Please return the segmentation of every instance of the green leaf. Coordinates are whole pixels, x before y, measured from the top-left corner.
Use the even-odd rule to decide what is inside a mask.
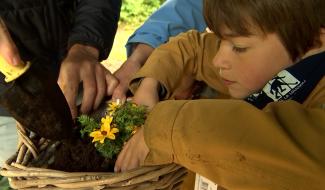
[[[86,115],[82,115],[78,117],[77,120],[79,123],[81,127],[80,134],[81,132],[81,136],[83,139],[85,135],[89,135],[91,132],[95,131],[95,130],[100,128],[100,124],[99,124],[92,118]]]

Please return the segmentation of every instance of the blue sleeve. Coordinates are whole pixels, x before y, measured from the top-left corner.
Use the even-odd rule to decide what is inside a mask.
[[[128,56],[130,56],[132,47],[132,43],[144,43],[149,45],[155,48],[164,43],[168,41],[169,37],[175,36],[180,33],[187,31],[191,29],[195,29],[199,31],[205,31],[206,25],[203,16],[202,10],[203,4],[203,0],[167,0],[162,6],[149,17],[145,23],[132,34],[128,40],[126,47]]]

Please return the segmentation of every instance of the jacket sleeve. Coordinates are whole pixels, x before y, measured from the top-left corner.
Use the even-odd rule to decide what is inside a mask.
[[[148,77],[156,79],[166,90],[165,97],[160,98],[166,99],[170,98],[180,83],[182,78],[188,76],[197,80],[206,82],[211,87],[223,94],[227,94],[227,91],[223,84],[218,80],[219,76],[217,69],[212,64],[212,60],[217,51],[217,39],[215,35],[211,33],[200,33],[194,30],[193,30],[183,33],[175,37],[171,38],[169,42],[155,49],[144,65],[134,77],[130,84],[130,89],[134,94],[141,81],[140,79],[144,77]]]
[[[167,0],[161,7],[148,18],[146,22],[131,35],[126,45],[128,55],[131,55],[132,43],[144,43],[149,45],[154,48],[168,41],[169,37],[175,36],[181,32],[185,32],[191,29],[195,29],[201,32],[205,30],[206,26],[203,16],[202,10],[203,4],[203,0]]]
[[[260,110],[241,100],[203,100],[181,101],[169,100],[157,104],[149,115],[144,127],[145,131],[145,139],[150,151],[145,161],[145,165],[164,164],[174,162],[184,166],[190,170],[196,172],[229,189],[250,190],[272,189],[301,190],[307,189],[320,190],[325,187],[325,99],[325,77],[322,86],[318,86],[318,90],[313,101],[306,107],[293,101],[286,101],[270,103],[264,109]]]
[[[97,48],[100,52],[99,59],[102,60],[107,58],[112,46],[118,23],[121,5],[121,0],[78,0],[74,17],[73,24],[69,39],[68,44],[70,48],[73,44],[80,43],[86,45],[90,45]]]

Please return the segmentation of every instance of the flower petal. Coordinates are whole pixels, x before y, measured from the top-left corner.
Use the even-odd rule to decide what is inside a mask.
[[[105,125],[110,125],[113,119],[114,118],[110,116],[106,116],[106,117],[101,119],[101,123]]]
[[[102,138],[100,141],[101,144],[103,144],[105,140],[105,138]]]
[[[92,143],[96,142],[101,140],[101,138],[95,137],[94,139],[93,137]]]
[[[89,134],[90,137],[94,137],[93,138],[92,142],[100,141],[101,139],[105,138],[101,133],[100,131],[95,131]]]
[[[109,133],[107,136],[109,139],[114,140],[115,140],[115,135],[113,133]]]
[[[101,125],[101,129],[99,130],[104,131],[108,133],[109,133],[111,129],[110,124],[105,123]]]
[[[110,132],[110,133],[114,133],[112,134],[117,133],[119,132],[119,129],[117,128],[112,128]]]
[[[98,137],[102,136],[101,131],[95,131],[93,132],[92,132],[88,135],[91,137],[95,137],[93,138]]]

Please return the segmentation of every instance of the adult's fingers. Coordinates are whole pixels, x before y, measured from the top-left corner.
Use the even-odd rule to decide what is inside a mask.
[[[12,65],[17,66],[21,65],[23,63],[20,58],[18,50],[15,44],[11,38],[10,34],[3,20],[0,17],[0,55],[4,57],[4,58],[7,62],[8,63]]]
[[[94,110],[96,110],[102,101],[105,96],[106,92],[106,80],[105,76],[106,70],[101,64],[96,64],[95,73],[96,81],[97,91],[93,107]]]
[[[92,109],[94,104],[97,91],[96,77],[95,74],[94,70],[90,69],[86,69],[82,72],[81,76],[83,84],[83,90],[84,88],[82,102],[80,110],[81,113],[86,114],[84,113],[89,113]]]
[[[69,72],[66,72],[61,68],[58,80],[58,84],[60,87],[64,95],[69,106],[72,117],[72,118],[76,118],[78,114],[78,110],[76,104],[76,96],[78,92],[78,87],[80,82],[79,75],[71,76]]]

